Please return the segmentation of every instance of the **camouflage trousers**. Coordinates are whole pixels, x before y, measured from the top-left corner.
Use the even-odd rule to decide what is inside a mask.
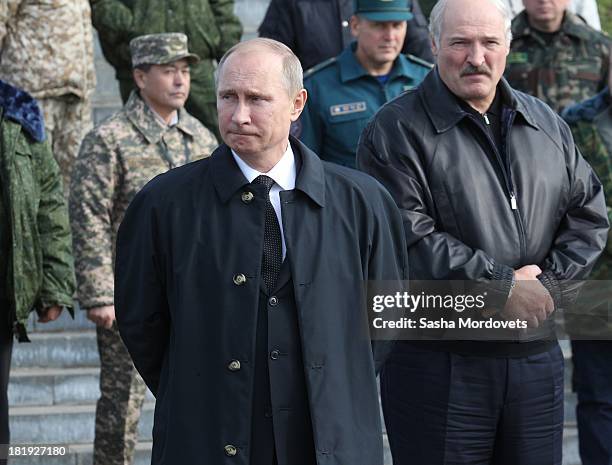
[[[95,425],[94,458],[93,465],[125,465],[132,464],[134,460],[134,453],[138,435],[137,428],[146,391],[146,386],[135,368],[127,351],[121,339],[115,323],[112,329],[97,328],[97,340],[101,363],[100,382],[101,396],[97,403]]]
[[[46,134],[57,162],[61,170],[66,198],[68,196],[72,166],[77,156],[82,139],[92,126],[91,105],[89,100],[83,100],[71,94],[58,97],[50,97],[37,99],[44,115]]]

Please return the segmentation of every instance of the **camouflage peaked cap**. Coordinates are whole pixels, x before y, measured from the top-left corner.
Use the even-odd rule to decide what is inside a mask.
[[[186,35],[182,33],[161,33],[140,36],[131,40],[129,45],[132,59],[132,66],[135,67],[145,64],[167,64],[182,59],[187,59],[190,64],[195,64],[201,60],[197,55],[189,52],[187,44],[188,40]]]

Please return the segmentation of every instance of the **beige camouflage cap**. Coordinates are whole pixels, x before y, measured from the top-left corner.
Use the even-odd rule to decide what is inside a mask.
[[[201,60],[197,55],[189,52],[188,47],[188,40],[186,35],[182,33],[160,33],[158,34],[150,34],[137,37],[131,40],[129,45],[132,59],[132,66],[134,67],[145,64],[167,64],[182,59],[187,59],[190,64],[195,64]]]

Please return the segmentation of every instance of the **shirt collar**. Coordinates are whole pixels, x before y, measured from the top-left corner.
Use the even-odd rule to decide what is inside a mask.
[[[171,119],[169,123],[166,123],[166,122],[162,116],[152,108],[150,108],[151,111],[158,121],[158,122],[164,126],[169,127],[175,126],[178,122],[179,118],[178,117],[178,111],[175,110],[172,115]]]
[[[132,91],[127,103],[125,105],[124,110],[128,118],[132,123],[146,139],[148,143],[153,144],[159,142],[165,131],[174,125],[183,132],[190,136],[195,135],[195,131],[183,107],[178,110],[170,125],[166,125],[160,117],[146,104],[137,91]]]
[[[232,149],[231,152],[239,168],[250,184],[257,176],[264,175],[270,177],[274,182],[280,186],[281,190],[291,190],[295,188],[296,176],[296,170],[295,157],[290,143],[288,143],[286,151],[274,167],[266,173],[262,173],[252,168]]]
[[[462,108],[454,94],[449,90],[440,77],[437,68],[426,76],[420,87],[421,101],[427,113],[438,133],[445,132],[458,124],[468,113]],[[501,93],[502,113],[504,105],[522,116],[527,123],[535,128],[539,128],[529,110],[518,96],[503,77],[497,85],[497,91]]]

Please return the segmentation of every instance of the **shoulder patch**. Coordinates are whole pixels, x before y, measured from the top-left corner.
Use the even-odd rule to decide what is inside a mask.
[[[310,77],[312,75],[320,70],[321,70],[329,66],[337,61],[337,57],[332,57],[310,68],[304,72],[304,78]]]
[[[356,102],[341,104],[334,105],[330,107],[330,112],[331,116],[337,116],[366,111],[367,106],[365,101]]]
[[[414,55],[410,54],[406,53],[408,54],[404,54],[404,55],[408,60],[423,66],[429,69],[433,69],[434,65],[434,64],[427,61]]]
[[[507,63],[512,64],[520,64],[527,63],[529,62],[528,58],[528,54],[525,52],[512,52],[508,54],[507,59]]]

